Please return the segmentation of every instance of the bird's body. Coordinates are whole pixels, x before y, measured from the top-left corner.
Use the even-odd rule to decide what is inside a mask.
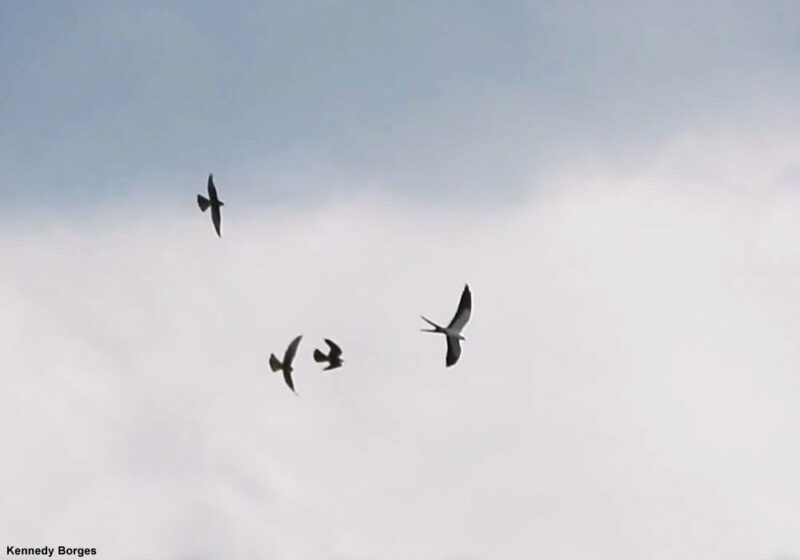
[[[460,341],[465,339],[461,334],[461,332],[471,316],[471,293],[468,285],[465,285],[459,304],[458,308],[453,318],[447,327],[440,326],[423,316],[421,318],[433,327],[433,329],[422,329],[423,332],[440,333],[445,335],[447,343],[446,368],[454,365],[459,359],[461,352],[461,348]]]
[[[213,180],[213,176],[211,173],[208,178],[207,190],[208,192],[208,198],[198,194],[197,199],[198,205],[204,213],[210,206],[213,225],[219,237],[221,237],[221,213],[220,209],[225,203],[219,200]]]
[[[343,362],[341,358],[342,352],[341,348],[335,343],[329,339],[324,339],[330,350],[327,356],[320,349],[315,349],[313,355],[315,362],[328,362],[328,366],[324,368],[324,371],[335,369],[341,367]]]
[[[284,380],[288,387],[296,394],[292,377],[292,363],[303,335],[299,335],[290,343],[285,352],[283,361],[282,362],[276,357],[274,353],[270,355],[269,364],[273,372],[282,371]]]

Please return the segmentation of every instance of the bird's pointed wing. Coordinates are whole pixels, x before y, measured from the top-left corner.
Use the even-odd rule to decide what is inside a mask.
[[[212,216],[212,220],[215,230],[220,238],[221,236],[221,213],[219,205],[213,205],[211,209]]]
[[[213,180],[213,174],[209,174],[207,188],[210,200],[214,202],[218,201],[218,197],[216,189]]]
[[[447,345],[446,366],[449,367],[455,364],[458,360],[461,354],[461,348],[459,339],[455,337],[451,336],[447,336]]]
[[[458,308],[453,318],[447,328],[449,330],[460,332],[466,324],[470,317],[471,313],[472,302],[471,293],[468,285],[465,285],[459,304]]]
[[[292,363],[297,351],[300,342],[302,338],[302,335],[299,335],[291,342],[286,351],[283,363],[285,368],[288,369],[291,367]]]
[[[342,352],[341,348],[335,343],[331,340],[326,338],[324,340],[330,349],[329,357],[332,359],[336,359],[337,357],[341,356]]]
[[[287,386],[296,394],[290,369],[287,368],[283,370],[283,374],[284,380]]]

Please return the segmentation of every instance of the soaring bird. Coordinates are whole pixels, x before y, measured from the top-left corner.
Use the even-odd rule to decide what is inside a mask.
[[[455,364],[459,359],[461,352],[460,341],[466,339],[460,334],[470,317],[472,301],[469,285],[465,285],[459,304],[457,311],[447,327],[441,327],[423,316],[421,318],[433,327],[433,329],[420,329],[424,332],[441,333],[445,335],[447,343],[446,366],[449,367]]]
[[[198,194],[197,197],[198,206],[200,207],[201,211],[205,212],[210,206],[213,225],[219,237],[221,237],[221,217],[220,208],[225,204],[219,200],[213,180],[213,174],[210,174],[208,178],[207,191],[208,189],[208,198]]]
[[[327,357],[320,349],[315,349],[313,355],[315,362],[329,362],[328,366],[324,368],[324,371],[335,369],[342,366],[343,360],[341,359],[342,351],[338,345],[329,339],[323,339],[330,349]]]
[[[292,365],[297,349],[302,338],[302,335],[299,335],[290,343],[285,352],[283,362],[282,362],[273,354],[270,355],[269,364],[273,372],[276,372],[282,370],[285,382],[292,391],[296,393],[291,375],[293,370]]]

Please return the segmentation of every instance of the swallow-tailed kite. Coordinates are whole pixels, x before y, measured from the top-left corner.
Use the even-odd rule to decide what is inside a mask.
[[[421,318],[431,325],[434,329],[420,329],[425,332],[440,333],[445,334],[447,343],[446,367],[449,367],[455,364],[459,359],[461,352],[460,341],[466,339],[460,334],[470,317],[471,311],[471,293],[468,285],[465,285],[458,308],[453,318],[447,327],[441,327],[423,316]]]

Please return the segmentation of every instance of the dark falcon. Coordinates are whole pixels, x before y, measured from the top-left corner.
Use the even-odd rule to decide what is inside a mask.
[[[324,368],[324,371],[335,369],[341,367],[343,362],[341,358],[342,352],[341,348],[335,343],[329,339],[323,339],[330,349],[328,355],[325,355],[321,350],[317,349],[314,350],[313,357],[316,362],[328,362],[328,366]]]
[[[221,217],[220,208],[225,204],[219,200],[213,180],[213,174],[210,174],[208,178],[207,191],[208,189],[208,198],[198,194],[197,197],[198,206],[200,207],[201,211],[205,212],[210,206],[213,225],[219,237],[221,237]]]
[[[290,343],[285,352],[283,362],[282,362],[273,354],[270,355],[269,364],[273,372],[276,372],[282,370],[285,382],[290,389],[296,394],[291,374],[293,370],[292,363],[295,357],[302,335],[299,335]]]

